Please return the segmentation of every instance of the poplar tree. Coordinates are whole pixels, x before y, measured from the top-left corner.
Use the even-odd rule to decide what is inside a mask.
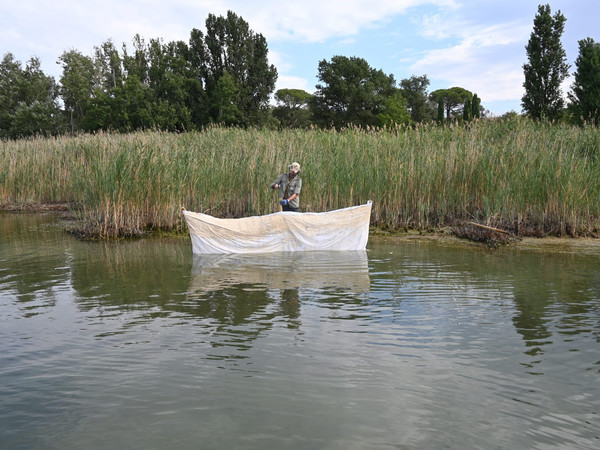
[[[239,113],[227,114],[228,120],[235,116],[240,120],[233,125],[260,125],[269,106],[270,95],[274,91],[277,74],[276,67],[268,62],[268,46],[264,36],[251,30],[248,23],[230,10],[226,17],[210,14],[206,20],[206,34],[197,29],[193,29],[190,36],[190,59],[193,69],[197,69],[204,85],[209,105],[209,113],[211,121],[218,121],[223,111],[222,107],[225,101],[232,101]],[[219,94],[225,94],[226,98],[220,98]],[[229,77],[220,82],[223,76]],[[230,86],[232,81],[235,86]]]
[[[568,75],[569,66],[566,62],[566,55],[560,40],[563,33],[566,19],[559,10],[553,17],[551,13],[550,5],[538,5],[538,12],[534,20],[534,28],[527,45],[526,50],[529,62],[523,65],[525,80],[524,85],[525,93],[522,99],[523,110],[533,118],[555,120],[561,117],[564,106],[564,101],[560,85]]]
[[[70,131],[73,133],[83,128],[83,123],[90,107],[90,102],[94,88],[94,63],[91,57],[86,56],[75,50],[65,51],[60,57],[59,60],[62,65],[63,72],[60,81],[61,86],[60,91],[64,105],[65,111],[68,115],[70,126]]]
[[[596,43],[593,39],[588,38],[579,41],[579,56],[575,62],[576,68],[574,75],[575,80],[572,86],[572,92],[568,95],[572,103],[571,107],[577,122],[590,122],[597,126],[600,122],[600,43]]]

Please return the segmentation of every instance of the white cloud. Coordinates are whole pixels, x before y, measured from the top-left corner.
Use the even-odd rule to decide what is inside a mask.
[[[445,39],[455,35],[456,33],[456,29],[461,25],[456,21],[449,23],[447,19],[440,14],[423,15],[420,19],[413,19],[414,22],[419,24],[421,29],[421,36],[437,40]]]
[[[285,72],[293,67],[287,61],[286,63],[285,57],[281,53],[277,51],[269,50],[268,57],[269,63],[274,65],[279,69],[277,70]]]
[[[283,57],[279,52],[273,51],[269,51],[269,63],[274,65],[278,71],[278,77],[276,82],[275,91],[282,89],[301,89],[310,93],[314,92],[315,81],[310,82],[304,77],[294,75],[290,75],[287,73],[294,73],[294,66]]]
[[[406,13],[409,8],[425,5],[433,5],[451,7],[456,7],[455,0],[380,0],[376,2],[366,2],[362,0],[306,0],[302,2],[282,2],[278,0],[259,1],[261,7],[257,7],[256,2],[240,1],[238,9],[255,30],[265,35],[267,39],[288,40],[294,40],[312,43],[325,41],[332,38],[354,36],[364,29],[372,28],[396,15]]]
[[[278,77],[277,83],[276,90],[281,89],[300,89],[310,93],[314,93],[314,81],[312,84],[307,80],[305,78],[293,76],[284,75]]]
[[[451,86],[460,86],[477,93],[485,101],[496,101],[521,98],[523,79],[522,66],[525,57],[524,50],[520,51],[531,29],[517,22],[486,26],[466,27],[464,23],[459,26],[448,27],[436,36],[448,36],[453,29],[458,43],[447,48],[442,48],[426,51],[421,59],[412,65],[411,69],[418,73],[427,73],[429,77],[444,80]],[[431,34],[426,29],[425,34]]]

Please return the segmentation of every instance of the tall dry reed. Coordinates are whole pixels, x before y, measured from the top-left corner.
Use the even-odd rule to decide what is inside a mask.
[[[594,127],[578,128],[562,125],[545,125],[522,119],[505,121],[479,121],[468,127],[419,126],[413,129],[374,131],[350,129],[339,132],[319,130],[247,130],[213,127],[201,132],[176,134],[150,131],[128,134],[103,133],[73,137],[0,142],[0,204],[67,202],[82,220],[82,234],[105,237],[139,234],[153,229],[180,230],[184,228],[179,207],[204,212],[221,217],[236,217],[269,213],[277,210],[277,194],[267,186],[295,160],[303,166],[302,211],[323,211],[374,200],[372,224],[390,229],[407,228],[428,229],[474,219],[525,233],[578,234],[596,233],[600,227],[600,131]]]

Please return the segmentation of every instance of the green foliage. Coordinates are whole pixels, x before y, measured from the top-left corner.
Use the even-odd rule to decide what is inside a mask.
[[[208,35],[194,29],[190,35],[190,44],[180,41],[164,43],[160,38],[146,42],[137,34],[133,40],[133,52],[129,53],[124,43],[121,51],[109,40],[96,47],[92,56],[86,56],[75,50],[64,52],[59,59],[63,70],[59,92],[51,78],[42,75],[37,61],[25,70],[8,53],[0,67],[0,137],[15,137],[41,133],[56,133],[66,131],[57,100],[58,93],[62,97],[65,115],[71,133],[104,130],[127,131],[153,128],[172,131],[194,130],[216,122],[231,125],[272,125],[269,102],[277,76],[274,66],[268,64],[266,41],[262,35],[254,33],[242,18],[229,11],[226,17],[209,16],[206,22]],[[41,97],[41,89],[47,92]]]
[[[284,106],[292,109],[296,109],[300,108],[307,107],[311,98],[312,98],[312,94],[300,89],[279,89],[275,94],[275,99]]]
[[[561,84],[568,75],[569,66],[566,62],[566,54],[561,43],[561,39],[566,19],[559,11],[552,17],[549,4],[538,6],[538,12],[534,19],[534,29],[530,36],[526,49],[529,62],[523,65],[525,80],[524,84],[525,92],[522,98],[522,106],[525,112],[535,119],[541,119],[556,120],[561,118],[564,106],[564,102],[561,90]]]
[[[215,119],[217,123],[228,125],[243,125],[243,114],[240,110],[236,102],[239,95],[239,91],[234,79],[229,73],[225,72],[219,79],[216,86],[214,98],[215,105],[217,109],[217,113]]]
[[[461,87],[453,87],[446,89],[439,89],[430,93],[430,98],[434,101],[438,102],[438,106],[442,100],[446,114],[446,121],[448,122],[457,115],[462,113],[461,105],[462,107],[466,100],[470,100],[473,95],[471,92]]]
[[[175,131],[180,131],[193,129],[195,125],[191,121],[192,109],[195,105],[194,101],[190,99],[188,88],[189,64],[186,60],[187,52],[187,46],[184,42],[178,41],[165,44],[160,39],[152,39],[149,44],[147,55],[149,64],[148,79],[149,89],[152,94],[151,108],[154,113],[154,127],[164,130]]]
[[[480,104],[480,100],[477,94],[473,94],[472,98],[467,97],[464,103],[462,117],[465,122],[471,121],[476,118],[481,118]]]
[[[122,94],[124,102],[123,108],[127,118],[128,125],[131,130],[140,130],[153,128],[155,124],[155,118],[152,111],[149,107],[152,103],[152,92],[150,87],[146,84],[141,82],[135,72],[128,75],[123,87]]]
[[[407,108],[410,112],[411,120],[416,123],[428,122],[434,119],[436,114],[435,107],[435,103],[428,98],[427,89],[430,83],[426,75],[418,76],[410,76],[410,78],[401,80],[401,86],[402,94],[407,103]]]
[[[480,100],[477,94],[475,93],[472,98],[471,103],[471,112],[470,114],[471,118],[480,118],[481,116],[481,111]]]
[[[118,51],[110,39],[100,45],[95,47],[94,52],[95,54],[94,61],[96,73],[96,87],[100,87],[105,93],[122,86],[124,76],[123,71],[121,58]]]
[[[63,71],[60,81],[61,85],[60,92],[64,103],[65,109],[69,117],[70,129],[72,133],[82,128],[81,122],[86,116],[89,105],[94,88],[94,63],[92,58],[85,56],[76,50],[71,50],[63,53],[59,60],[62,64]]]
[[[396,125],[406,125],[410,123],[411,119],[410,113],[408,111],[406,105],[406,101],[401,92],[398,90],[387,98],[383,107],[379,114],[380,120],[380,125],[388,127],[393,127]]]
[[[63,70],[59,88],[52,78],[42,74],[37,58],[32,58],[25,69],[8,53],[0,65],[0,138],[15,138],[40,134],[91,132],[102,130],[128,131],[150,129],[177,131],[198,130],[215,123],[243,127],[258,126],[274,128],[310,128],[313,124],[340,129],[349,126],[368,128],[389,127],[394,124],[425,123],[435,120],[437,107],[437,122],[450,124],[455,119],[468,121],[481,116],[483,110],[477,95],[461,87],[443,88],[428,95],[429,80],[425,74],[402,80],[398,89],[393,76],[371,68],[363,58],[339,56],[319,62],[317,91],[315,95],[296,89],[281,89],[275,95],[278,105],[273,108],[268,104],[278,75],[275,67],[268,64],[266,39],[261,35],[254,33],[242,18],[229,11],[225,17],[210,14],[206,20],[206,33],[193,28],[188,42],[153,39],[147,42],[138,35],[133,38],[133,51],[129,53],[124,43],[121,51],[109,40],[95,48],[92,56],[85,56],[75,50],[65,52],[59,59]],[[527,50],[529,63],[524,65],[526,94],[523,98],[523,107],[531,117],[555,120],[561,116],[564,105],[559,85],[569,73],[560,41],[566,19],[559,12],[551,16],[549,5],[539,5]],[[600,105],[600,45],[589,38],[580,42],[580,50],[569,108],[575,121],[597,124]],[[63,99],[64,111],[59,108],[58,95]]]
[[[94,132],[104,130],[111,131],[119,131],[123,121],[123,116],[125,112],[118,106],[119,98],[113,96],[99,88],[96,88],[92,96],[87,103],[87,113],[81,121],[82,129],[87,131]]]
[[[501,120],[510,121],[514,121],[518,120],[519,116],[519,114],[513,110],[510,111],[505,113],[498,118]]]
[[[439,97],[437,101],[438,106],[437,107],[437,123],[441,125],[445,124],[444,115],[444,110],[445,112],[444,103],[444,99],[443,97]]]
[[[243,125],[259,125],[264,116],[260,111],[268,108],[269,97],[273,91],[277,77],[277,69],[268,63],[268,50],[266,40],[261,34],[257,34],[250,30],[248,23],[230,10],[225,17],[209,14],[206,23],[206,36],[197,29],[192,30],[190,41],[190,59],[205,84],[211,120],[218,122],[223,100],[217,97],[217,86],[221,77],[228,73],[235,85],[236,94],[232,101],[241,114],[238,119],[243,120]]]
[[[600,122],[600,43],[596,43],[593,39],[589,38],[579,41],[579,55],[575,62],[576,66],[576,70],[574,74],[574,82],[572,86],[572,91],[569,95],[573,116],[578,123],[590,123],[597,126]]]
[[[41,71],[39,59],[32,57],[23,69],[19,61],[15,61],[12,53],[7,53],[0,64],[0,138],[18,138],[39,135],[55,135],[63,132],[64,124],[58,102],[58,87],[52,77],[47,76]]]
[[[279,105],[273,109],[273,116],[278,119],[281,127],[298,128],[308,128],[311,124],[312,114],[308,107],[313,95],[303,90],[297,89],[281,89],[275,92],[275,98]]]
[[[268,64],[266,39],[261,35],[254,33],[242,18],[229,11],[225,17],[210,14],[206,20],[206,33],[193,28],[188,43],[182,41],[164,42],[159,38],[146,41],[137,33],[132,40],[133,48],[130,52],[125,44],[119,49],[110,39],[95,47],[91,57],[74,50],[64,52],[58,60],[63,69],[59,87],[39,70],[39,63],[35,58],[25,71],[8,53],[0,68],[0,137],[14,138],[36,134],[95,132],[102,130],[123,132],[151,129],[174,131],[196,130],[217,123],[240,127],[258,126],[274,128],[309,128],[313,125],[341,128],[354,125],[369,128],[431,121],[435,116],[435,102],[429,99],[427,92],[429,81],[426,75],[402,80],[402,88],[398,90],[393,76],[371,68],[364,59],[339,56],[319,63],[319,83],[316,97],[299,89],[282,89],[274,96],[279,105],[272,107],[269,102],[277,77],[276,67]],[[65,110],[60,109],[59,94]]]
[[[386,110],[386,102],[398,93],[393,75],[386,75],[382,71],[371,68],[364,59],[355,57],[334,56],[330,61],[323,60],[319,62],[319,83],[311,104],[311,109],[316,123],[321,126],[341,128],[351,125],[356,125],[362,127],[376,127],[382,125],[380,114]],[[388,115],[388,120],[396,118]]]
[[[472,106],[471,102],[469,98],[468,97],[465,101],[463,108],[463,119],[466,123],[472,119]]]

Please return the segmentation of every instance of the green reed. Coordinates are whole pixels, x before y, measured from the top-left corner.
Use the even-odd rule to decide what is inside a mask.
[[[475,220],[522,233],[572,235],[596,233],[600,227],[600,133],[597,128],[577,128],[564,125],[545,125],[522,119],[507,121],[480,121],[465,127],[419,126],[415,128],[380,131],[351,129],[338,132],[319,130],[247,130],[212,127],[204,131],[176,134],[150,131],[127,134],[104,133],[62,138],[0,142],[0,204],[67,202],[82,221],[80,233],[91,236],[110,237],[141,234],[149,230],[180,230],[184,228],[180,208],[204,212],[221,217],[236,217],[269,213],[278,210],[277,193],[267,187],[294,160],[302,165],[303,188],[300,205],[304,211],[323,211],[373,201],[372,225],[395,230],[401,228],[429,229]]]

